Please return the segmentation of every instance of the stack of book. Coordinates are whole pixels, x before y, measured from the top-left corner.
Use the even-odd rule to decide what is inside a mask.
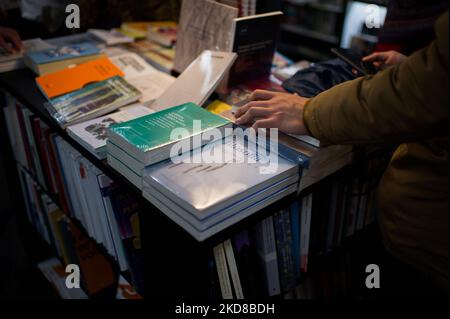
[[[47,109],[54,119],[64,128],[71,124],[75,124],[101,116],[116,110],[121,107],[136,101],[142,96],[141,92],[129,83],[123,77],[124,73],[106,57],[102,57],[95,60],[84,63],[72,68],[68,68],[41,76],[36,79],[39,88],[49,101],[45,105]]]
[[[169,217],[182,227],[196,239],[201,241],[228,227],[297,190],[299,178],[299,165],[280,157],[277,153],[256,151],[258,147],[250,141],[246,142],[235,134],[226,139],[217,141],[202,148],[198,148],[183,156],[184,161],[180,163],[174,163],[170,160],[145,168],[143,176],[143,195]]]
[[[10,71],[17,69],[24,68],[25,66],[23,57],[23,53],[46,50],[54,47],[51,44],[38,38],[32,39],[23,41],[24,52],[10,53],[1,48],[0,49],[0,73]]]
[[[192,147],[194,137],[200,138],[199,146],[211,141],[202,139],[202,134],[206,134],[213,129],[219,129],[223,137],[226,132],[225,128],[231,127],[231,122],[204,109],[192,103],[188,103],[141,117],[124,123],[111,125],[108,129],[107,152],[108,163],[125,176],[138,188],[142,188],[142,172],[145,167],[169,158],[173,155],[173,147],[176,143],[187,145],[189,151]],[[194,121],[198,121],[197,127]]]
[[[174,47],[177,37],[177,24],[173,22],[165,22],[167,23],[151,24],[149,25],[147,31],[147,39],[153,42],[157,43],[161,45],[169,48]]]
[[[55,254],[61,257],[65,264],[80,264],[82,274],[89,274],[85,284],[91,288],[84,291],[89,294],[110,284],[110,277],[102,282],[100,276],[95,277],[95,272],[107,273],[105,269],[110,270],[110,261],[116,260],[118,266],[114,268],[129,272],[136,288],[143,286],[140,271],[135,254],[140,247],[139,241],[140,235],[138,214],[140,206],[136,197],[125,189],[120,187],[100,171],[39,118],[7,94],[7,106],[3,109],[14,158],[18,168],[28,219],[38,232],[54,249]],[[103,270],[99,270],[97,263],[81,266],[79,259],[92,252],[103,265]],[[79,240],[95,243],[94,247],[89,243],[89,251],[83,251],[83,246],[77,247]],[[143,106],[138,106],[128,112],[139,111]],[[100,285],[96,288],[91,286],[96,286],[95,282]]]
[[[99,58],[101,54],[99,49],[94,44],[89,42],[62,46],[39,51],[27,52],[24,56],[24,61],[26,65],[38,75],[42,75],[57,71],[69,66],[78,64]]]
[[[173,69],[173,64],[175,53],[174,46],[176,42],[177,32],[177,23],[170,21],[160,21],[158,22],[127,22],[123,23],[118,31],[127,36],[135,39],[135,42],[127,44],[127,48],[143,56],[152,65],[162,71],[168,73]]]

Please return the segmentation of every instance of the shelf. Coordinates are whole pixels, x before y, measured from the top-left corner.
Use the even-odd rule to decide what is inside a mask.
[[[310,7],[321,10],[334,13],[340,14],[344,12],[344,10],[342,6],[330,4],[323,3],[319,3],[321,2],[315,3],[314,2],[309,4]]]
[[[52,129],[86,158],[109,177],[120,184],[125,186],[130,189],[135,193],[140,195],[141,191],[117,171],[107,164],[106,160],[101,160],[96,157],[66,133],[52,117],[51,117],[43,105],[47,101],[37,87],[35,80],[36,75],[27,69],[21,69],[0,74],[0,86],[16,98],[16,99],[27,107]]]
[[[329,35],[324,33],[296,25],[294,25],[285,23],[281,25],[281,30],[289,32],[294,33],[301,36],[310,38],[329,43],[335,45],[339,44],[339,37],[333,35]]]
[[[153,223],[153,220],[163,221],[165,227],[158,227],[157,231],[160,235],[169,233],[172,238],[182,238],[186,241],[190,238],[188,245],[209,249],[247,227],[258,220],[275,212],[275,208],[292,203],[293,197],[288,196],[252,215],[223,230],[202,242],[198,242],[181,227],[159,210],[150,202],[143,197],[140,189],[135,186],[126,178],[109,165],[105,160],[100,160],[87,150],[80,144],[66,133],[59,125],[49,114],[43,104],[47,101],[38,89],[34,79],[37,76],[28,69],[21,69],[0,74],[0,88],[4,88],[5,90],[36,115],[60,136],[98,168],[114,181],[125,187],[133,192],[143,206],[143,215],[148,215],[149,212],[156,212],[150,218],[149,223]]]
[[[287,0],[286,2],[293,5],[303,6],[307,6],[318,10],[340,14],[344,12],[344,8],[342,6],[335,4],[329,4],[321,2],[300,1],[292,0]]]

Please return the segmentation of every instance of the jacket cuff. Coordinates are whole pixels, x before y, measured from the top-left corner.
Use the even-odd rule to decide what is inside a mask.
[[[303,113],[303,118],[304,124],[309,134],[320,141],[322,145],[323,144],[330,144],[326,137],[323,131],[321,130],[319,120],[317,114],[317,108],[318,106],[315,98],[312,98],[305,103]]]

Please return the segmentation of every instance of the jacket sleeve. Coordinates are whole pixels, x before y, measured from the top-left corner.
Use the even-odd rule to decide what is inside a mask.
[[[380,72],[375,75],[346,82],[320,94],[306,103],[303,113],[305,124],[311,135],[317,138],[324,144],[380,143],[387,142],[404,142],[447,134],[448,120],[448,54],[448,33],[449,25],[447,12],[436,21],[436,39],[427,47],[413,54],[403,63]]]

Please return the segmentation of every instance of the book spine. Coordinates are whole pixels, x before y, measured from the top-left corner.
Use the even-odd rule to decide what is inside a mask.
[[[291,229],[292,239],[292,245],[291,249],[293,261],[294,278],[295,284],[299,281],[301,272],[300,265],[301,264],[300,257],[300,216],[300,202],[301,201],[297,200],[291,205],[290,210]]]
[[[235,295],[237,299],[244,299],[244,297],[240,279],[238,271],[235,257],[230,238],[223,243],[225,251],[227,261],[230,273],[234,288],[235,292]]]
[[[222,297],[224,299],[233,299],[233,295],[230,281],[228,273],[225,254],[223,242],[213,248],[214,256],[218,274],[220,287],[221,287]]]
[[[302,199],[302,205],[301,203],[302,208],[301,213],[301,251],[301,271],[305,273],[307,272],[308,263],[309,247],[310,235],[311,221],[312,203],[313,195],[309,194]]]
[[[278,258],[277,254],[275,233],[273,221],[273,217],[271,216],[261,221],[256,227],[256,247],[262,266],[266,289],[268,296],[280,295],[281,291],[279,275]]]
[[[29,171],[34,172],[33,162],[32,160],[31,151],[28,138],[26,133],[25,122],[22,111],[22,105],[21,107],[19,103],[16,103],[16,113],[20,130],[20,139],[23,143],[25,153],[26,161],[25,166]]]
[[[53,187],[51,179],[51,175],[46,151],[45,150],[45,146],[43,138],[43,134],[41,126],[41,120],[37,117],[31,117],[31,127],[33,132],[34,140],[37,156],[36,160],[39,164],[38,166],[40,171],[39,175],[42,175],[42,180],[43,178],[44,185],[48,191],[52,191]]]

